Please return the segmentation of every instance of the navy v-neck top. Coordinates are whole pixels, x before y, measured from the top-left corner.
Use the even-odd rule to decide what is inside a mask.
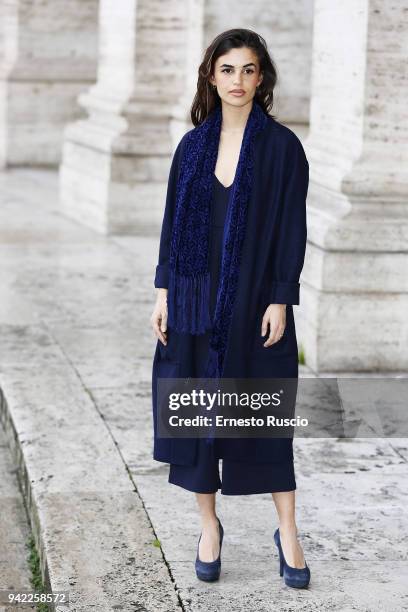
[[[213,196],[211,206],[211,216],[209,261],[210,279],[211,277],[210,302],[210,309],[211,319],[214,316],[218,286],[220,280],[222,255],[222,247],[223,235],[228,207],[229,200],[233,184],[227,187],[222,184],[214,173],[214,183]]]

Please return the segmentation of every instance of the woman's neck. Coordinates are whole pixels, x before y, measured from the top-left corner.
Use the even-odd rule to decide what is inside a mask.
[[[250,102],[242,107],[236,107],[226,103],[222,102],[222,122],[221,131],[224,133],[241,133],[245,128],[247,120],[252,108],[253,101],[251,100]]]

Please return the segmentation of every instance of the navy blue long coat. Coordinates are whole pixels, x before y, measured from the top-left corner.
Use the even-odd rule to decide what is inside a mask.
[[[293,305],[299,304],[299,280],[304,261],[307,235],[306,218],[306,201],[309,179],[309,165],[301,142],[292,130],[268,116],[266,128],[255,135],[254,160],[254,181],[248,206],[248,215],[237,291],[224,363],[224,377],[298,378],[298,349],[293,311]],[[194,357],[187,334],[179,334],[168,327],[166,347],[157,339],[152,372],[152,392],[154,439],[153,458],[159,461],[183,465],[193,465],[196,457],[197,439],[158,438],[156,421],[157,409],[157,377],[198,377],[204,375],[194,369]],[[253,463],[282,463],[293,461],[292,438],[277,439],[223,438],[216,441],[222,458]],[[177,180],[185,134],[176,148],[170,170],[165,208],[161,233],[159,255],[154,282],[155,288],[168,287],[168,265]],[[286,304],[286,327],[282,338],[269,347],[262,347],[268,335],[261,337],[261,321],[267,306],[272,303]]]

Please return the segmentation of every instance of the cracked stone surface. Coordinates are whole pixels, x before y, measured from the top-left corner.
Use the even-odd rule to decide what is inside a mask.
[[[407,561],[408,442],[405,438],[313,439],[295,439],[295,466],[297,481],[297,519],[299,534],[312,575],[310,589],[298,592],[285,586],[278,572],[278,554],[272,538],[278,521],[270,495],[218,496],[218,511],[225,529],[221,581],[210,585],[198,581],[193,570],[200,525],[194,494],[167,483],[168,465],[152,460],[151,371],[155,342],[149,320],[155,297],[153,278],[159,240],[146,237],[104,237],[60,215],[57,204],[57,174],[49,171],[12,170],[1,175],[2,198],[0,213],[1,298],[0,303],[0,384],[7,401],[8,439],[14,426],[24,458],[31,511],[36,513],[53,590],[69,590],[72,610],[206,611],[329,610],[408,610],[408,597],[405,578]],[[160,540],[161,549],[153,544],[156,537]]]

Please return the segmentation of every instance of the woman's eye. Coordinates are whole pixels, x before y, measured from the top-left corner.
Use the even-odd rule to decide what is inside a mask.
[[[251,74],[254,73],[254,70],[250,68],[249,68],[245,70],[247,74]],[[228,73],[232,70],[229,68],[225,68],[221,70],[223,71],[221,72],[226,73]]]

